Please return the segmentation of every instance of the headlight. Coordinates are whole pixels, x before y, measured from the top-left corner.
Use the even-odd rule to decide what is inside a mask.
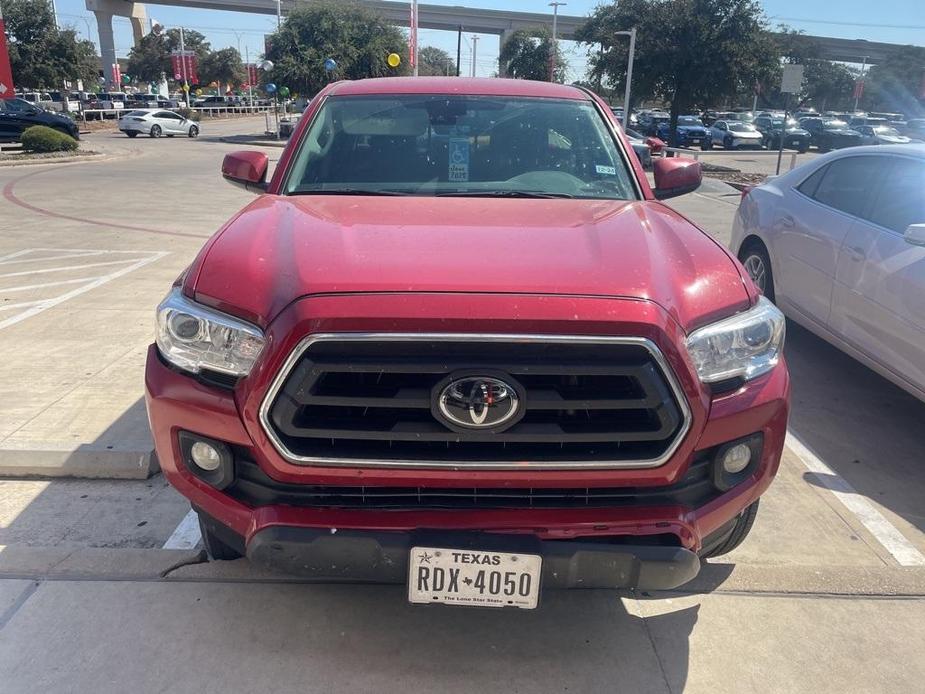
[[[264,335],[257,327],[196,303],[183,296],[180,287],[174,287],[157,309],[156,343],[163,357],[175,366],[193,373],[208,370],[239,376],[247,375],[258,357],[265,343]]]
[[[739,377],[749,380],[769,371],[778,363],[783,348],[785,332],[785,319],[780,310],[764,297],[760,297],[756,305],[750,310],[696,330],[687,338],[686,347],[702,382],[711,383]]]

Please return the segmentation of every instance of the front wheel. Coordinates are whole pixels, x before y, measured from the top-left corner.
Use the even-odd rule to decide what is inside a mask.
[[[703,141],[701,144],[701,150],[712,150],[713,146],[712,141]]]
[[[770,260],[767,251],[760,242],[754,241],[740,253],[740,259],[748,274],[759,290],[762,295],[766,296],[769,300],[774,301],[774,290],[773,277]]]
[[[162,130],[160,126],[155,124],[151,126],[150,133],[150,137],[155,138],[160,138],[162,134]]]
[[[204,547],[210,559],[215,560],[232,560],[241,558],[243,555],[238,551],[220,539],[214,528],[211,528],[207,520],[201,514],[197,514]]]
[[[188,135],[189,136],[187,137],[194,138],[198,137],[199,131],[199,127],[194,125],[189,128]]]
[[[701,555],[701,559],[711,558],[727,554],[740,545],[745,539],[749,533],[752,527],[757,514],[759,502],[757,500],[740,513],[730,534],[716,546],[711,548],[707,548]]]

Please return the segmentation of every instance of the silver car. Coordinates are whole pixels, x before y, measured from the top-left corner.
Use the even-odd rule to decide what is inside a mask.
[[[172,137],[176,135],[183,135],[193,138],[199,136],[200,128],[198,123],[169,110],[153,108],[149,109],[139,109],[127,112],[119,118],[119,130],[125,133],[130,137],[135,137],[139,134],[145,134],[155,138],[163,136]]]
[[[714,146],[722,145],[725,149],[737,149],[749,147],[759,149],[763,149],[763,135],[752,124],[736,121],[716,120],[711,127],[712,141]]]
[[[735,218],[731,246],[760,290],[780,307],[787,316],[854,357],[925,402],[925,145],[904,145],[858,147],[821,156],[744,194]]]

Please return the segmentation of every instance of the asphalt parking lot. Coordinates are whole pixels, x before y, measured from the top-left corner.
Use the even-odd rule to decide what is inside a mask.
[[[395,692],[492,691],[527,692],[925,692],[925,427],[925,406],[798,326],[788,325],[787,357],[794,382],[790,437],[778,479],[764,497],[752,535],[735,553],[710,562],[694,582],[672,593],[548,592],[533,613],[409,606],[400,587],[311,585],[254,571],[245,561],[205,562],[185,501],[151,470],[150,443],[142,397],[142,369],[156,305],[208,236],[249,199],[247,194],[220,180],[222,155],[240,147],[220,141],[219,135],[263,130],[263,118],[206,124],[199,140],[128,138],[105,132],[85,136],[85,145],[110,157],[80,164],[0,168],[0,470],[8,478],[0,480],[0,692],[18,692],[357,691]],[[722,242],[728,242],[738,192],[710,180],[699,191],[670,203]],[[76,474],[108,464],[124,480],[32,479],[25,476],[61,469]],[[273,161],[281,150],[266,148]]]

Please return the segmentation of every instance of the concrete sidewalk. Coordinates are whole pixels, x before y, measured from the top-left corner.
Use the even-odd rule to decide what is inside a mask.
[[[12,566],[32,566],[32,574],[0,579],[0,669],[3,692],[241,692],[266,690],[320,692],[637,692],[920,692],[925,675],[921,646],[925,639],[925,572],[892,568],[818,571],[803,567],[746,567],[720,563],[706,568],[694,588],[704,591],[641,596],[604,591],[545,592],[539,610],[527,612],[410,606],[401,587],[311,585],[255,573],[244,560],[201,564],[195,553],[118,550],[85,550],[55,557],[52,550],[18,550],[15,560],[0,550],[0,577]]]

